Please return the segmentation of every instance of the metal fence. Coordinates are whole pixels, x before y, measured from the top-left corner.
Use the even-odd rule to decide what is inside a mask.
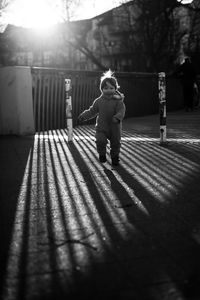
[[[65,93],[65,78],[71,79],[72,85],[72,99],[73,115],[74,125],[77,125],[77,118],[80,112],[90,105],[94,99],[98,96],[98,82],[99,74],[92,72],[92,74],[88,72],[81,72],[69,71],[58,69],[32,68],[33,92],[33,105],[35,125],[36,131],[44,131],[54,129],[60,129],[66,127],[66,118],[65,114],[66,110]]]
[[[66,109],[65,96],[65,78],[71,79],[72,85],[72,113],[74,127],[78,124],[77,118],[80,113],[91,105],[95,98],[99,96],[100,94],[99,88],[101,72],[83,71],[74,71],[62,69],[32,68],[33,88],[33,105],[35,125],[36,131],[42,131],[65,128],[66,126],[66,117],[65,113]],[[158,78],[157,74],[141,73],[115,73],[120,86],[120,90],[125,94],[126,117],[132,117],[157,113],[159,109],[158,92]],[[181,107],[182,99],[181,101],[179,82],[169,78],[167,81],[167,96],[168,110],[173,110]],[[94,120],[89,122],[89,123],[94,122]]]

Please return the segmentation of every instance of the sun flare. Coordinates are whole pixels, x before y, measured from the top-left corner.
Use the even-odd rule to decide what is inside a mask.
[[[73,0],[69,2],[70,4],[69,9],[67,12],[66,2],[63,0],[11,0],[8,4],[4,9],[2,14],[0,16],[0,25],[3,19],[3,24],[12,24],[18,26],[37,29],[40,31],[58,23],[65,22],[66,20],[70,20],[74,21],[77,20],[93,18],[95,16],[111,9],[122,2],[119,0],[101,0],[103,1],[95,0]]]
[[[28,28],[43,29],[48,28],[53,25],[57,24],[59,22],[63,21],[62,14],[62,9],[61,4],[58,3],[62,1],[37,0],[16,0],[13,4],[11,9],[10,10],[10,17],[13,21],[11,23],[17,26],[30,27]]]

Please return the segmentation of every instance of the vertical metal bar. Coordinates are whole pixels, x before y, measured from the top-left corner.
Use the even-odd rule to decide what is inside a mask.
[[[37,132],[37,100],[38,96],[37,98],[38,89],[37,78],[38,78],[36,74],[34,74],[32,75],[33,85],[33,105],[34,121],[35,129]]]
[[[81,110],[82,112],[84,108],[84,102],[83,87],[83,77],[81,76],[78,77],[79,91],[79,98]]]
[[[67,121],[68,137],[68,141],[72,141],[73,139],[73,130],[72,113],[72,105],[71,88],[71,79],[65,79],[65,88],[66,106],[66,117]]]
[[[166,79],[165,74],[164,72],[160,72],[158,75],[158,81],[159,99],[159,103],[160,121],[160,144],[162,144],[166,143],[166,135],[167,137],[166,128]]]
[[[46,99],[46,113],[45,111],[46,117],[46,129],[48,132],[49,128],[49,112],[50,96],[50,78],[49,73],[46,77],[46,89],[45,93]]]
[[[58,109],[58,125],[59,127],[57,128],[61,129],[62,127],[62,80],[63,80],[62,76],[59,75],[59,81],[58,96],[58,101],[59,99],[58,104],[59,104]]]
[[[81,111],[82,112],[81,100],[82,100],[81,96],[80,95],[80,90],[79,77],[76,75],[74,79],[74,88],[72,92],[73,98],[73,103],[75,103],[75,104],[78,109],[78,115]]]
[[[50,103],[49,108],[50,108],[49,119],[49,129],[52,129],[53,125],[53,117],[52,119],[53,113],[53,104],[54,96],[53,98],[54,86],[53,88],[54,82],[53,77],[54,76],[50,75],[50,97],[49,101],[50,99]]]
[[[57,80],[57,84],[56,99],[56,129],[58,129],[60,125],[59,110],[60,112],[60,100],[59,96],[60,86],[60,77],[58,73]]]
[[[62,120],[61,124],[61,128],[65,128],[66,117],[65,114],[65,84],[64,77],[62,77],[61,80],[61,120]]]
[[[42,92],[41,96],[42,94],[41,101],[42,101],[41,104],[41,117],[42,127],[42,131],[46,130],[45,129],[45,76],[43,76],[42,79]]]
[[[57,108],[58,104],[57,101],[58,103],[57,98],[58,82],[58,75],[56,74],[54,78],[55,78],[55,84],[54,99],[54,115],[53,119],[54,119],[53,125],[53,129],[57,129]]]
[[[37,110],[37,131],[39,131],[40,133],[41,129],[41,121],[40,123],[41,115],[41,98],[42,82],[42,78],[40,72],[38,75],[38,95]]]
[[[60,121],[61,123],[60,114],[60,101],[61,103],[60,96],[60,74],[58,77],[58,90],[57,94],[58,102],[57,100],[58,105],[57,116],[58,127],[56,128],[60,129]]]

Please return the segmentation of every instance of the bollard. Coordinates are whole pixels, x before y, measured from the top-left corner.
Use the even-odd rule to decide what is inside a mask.
[[[67,122],[68,136],[68,141],[72,141],[73,139],[73,128],[72,111],[72,105],[71,88],[71,79],[65,79],[65,91],[66,109],[66,118]]]
[[[166,142],[167,131],[166,128],[166,80],[165,73],[163,72],[159,73],[158,74],[158,80],[159,98],[159,103],[160,121],[160,144],[165,144]]]

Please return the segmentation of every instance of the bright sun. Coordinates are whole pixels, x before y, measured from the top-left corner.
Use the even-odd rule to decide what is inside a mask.
[[[13,21],[11,23],[17,26],[21,26],[26,27],[38,29],[44,29],[49,27],[59,22],[63,21],[62,14],[62,9],[61,5],[59,5],[62,1],[38,0],[15,0],[12,5],[10,9],[10,17]]]

